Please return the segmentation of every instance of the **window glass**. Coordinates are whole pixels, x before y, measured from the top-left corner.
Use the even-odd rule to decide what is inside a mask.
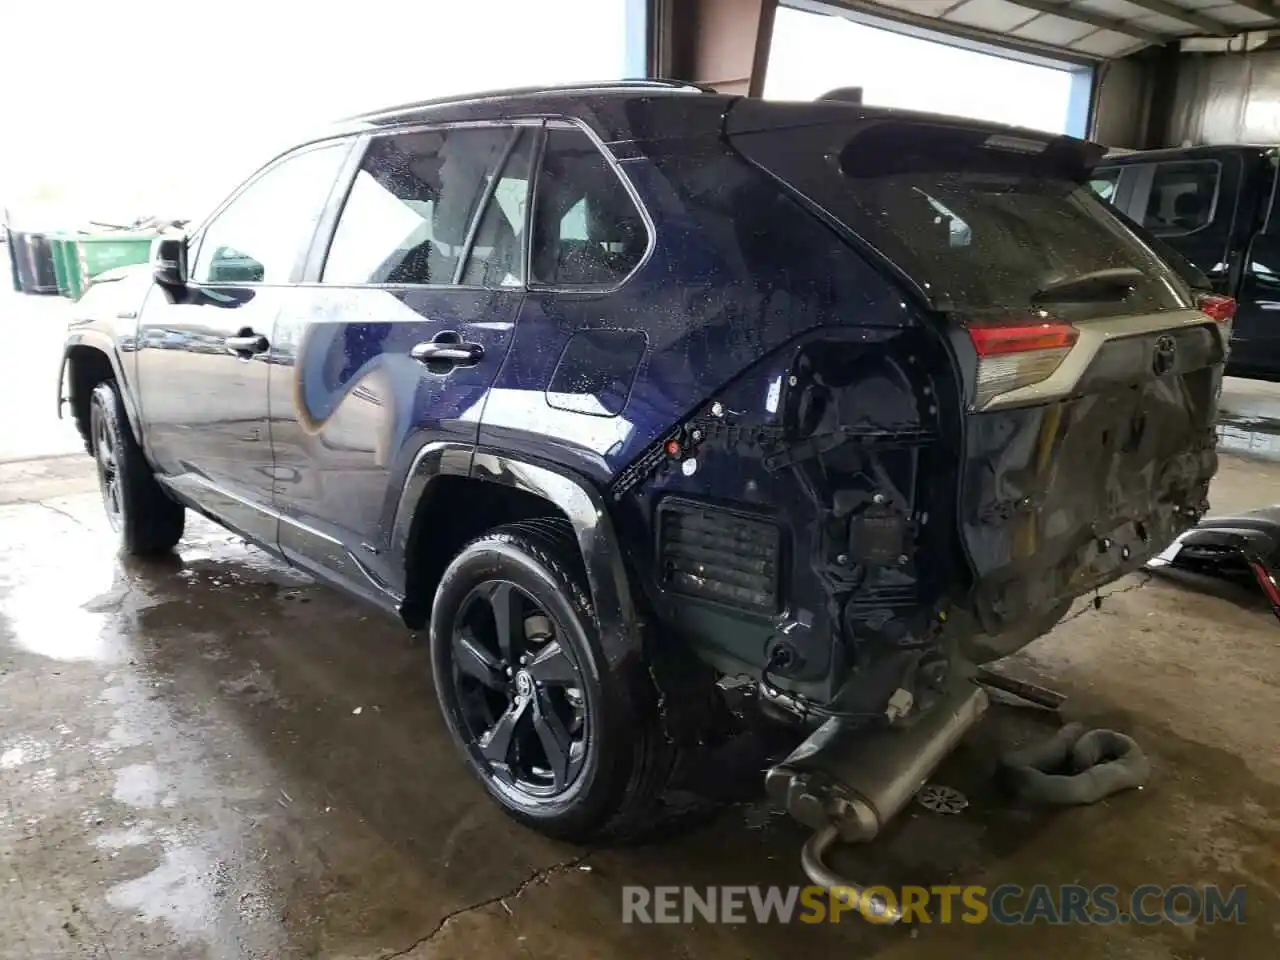
[[[1123,228],[1093,192],[1076,183],[1043,176],[959,171],[921,171],[848,179],[843,194],[834,194],[847,221],[932,294],[962,310],[1039,310],[1046,302],[1043,292],[1066,280],[1116,268],[1137,268],[1141,275],[1126,298],[1095,298],[1070,305],[1073,320],[1082,316],[1155,311],[1178,307],[1162,278],[1163,269],[1152,253]],[[1053,300],[1053,310],[1067,309]]]
[[[1088,186],[1101,199],[1109,203],[1114,203],[1116,189],[1120,174],[1120,168],[1113,167],[1108,169],[1104,168],[1095,169],[1089,179]]]
[[[322,282],[337,284],[452,284],[473,216],[487,184],[501,161],[514,132],[509,128],[464,128],[396,134],[373,139],[342,211],[323,269]]]
[[[587,135],[580,130],[549,130],[534,203],[533,270],[536,281],[561,286],[614,284],[625,278],[644,256],[649,241],[643,218],[617,174]]]
[[[490,287],[517,286],[523,282],[523,242],[529,187],[529,180],[535,134],[533,130],[524,130],[518,134],[476,232],[462,280],[464,284]]]
[[[1161,162],[1156,167],[1142,225],[1157,235],[1175,235],[1189,233],[1208,225],[1212,218],[1220,179],[1220,165],[1216,160]]]
[[[885,227],[909,247],[912,270],[935,288],[944,290],[955,303],[974,308],[1022,308],[1043,305],[1039,292],[1058,282],[1108,269],[1136,267],[1143,272],[1128,297],[1093,301],[1073,308],[1097,314],[1169,310],[1178,305],[1166,302],[1168,291],[1153,269],[1155,259],[1119,226],[1091,192],[1072,183],[1042,178],[970,178],[963,174],[887,177],[865,181],[858,186],[867,209],[883,216]]]
[[[198,283],[288,283],[293,270],[305,253],[346,154],[346,143],[335,143],[293,155],[267,170],[236,196],[204,230],[191,276]]]
[[[1067,144],[993,135],[983,130],[897,119],[855,128],[837,152],[833,124],[738,135],[734,144],[748,159],[781,177],[841,222],[913,280],[938,309],[971,315],[979,310],[1016,316],[1047,308],[1072,322],[1090,317],[1186,308],[1185,294],[1170,281],[1170,268],[1116,218],[1115,211],[1077,179],[1079,155]],[[1104,276],[1091,288],[1089,275],[1118,268],[1138,274],[1132,285],[1118,283],[1102,293],[1062,300],[1080,282],[1089,293],[1111,282]]]

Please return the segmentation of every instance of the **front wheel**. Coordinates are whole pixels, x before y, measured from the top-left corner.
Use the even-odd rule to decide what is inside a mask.
[[[121,397],[114,381],[104,381],[93,390],[90,405],[90,425],[91,450],[96,463],[103,503],[110,525],[119,538],[122,550],[131,555],[152,555],[170,551],[182,536],[185,518],[185,509],[168,496],[156,480],[128,424]]]
[[[433,603],[430,634],[435,685],[447,725],[473,773],[511,816],[549,835],[576,841],[641,833],[655,821],[673,761],[658,723],[650,685],[637,673],[635,664],[611,665],[603,655],[578,550],[569,525],[559,520],[535,520],[500,527],[465,546],[445,572]]]

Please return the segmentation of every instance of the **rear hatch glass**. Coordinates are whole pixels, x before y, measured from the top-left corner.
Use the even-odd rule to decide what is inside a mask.
[[[1185,287],[1163,262],[1082,183],[1092,160],[1089,145],[1063,138],[1021,136],[944,123],[884,119],[804,126],[797,129],[744,131],[731,138],[743,154],[787,182],[885,258],[937,309],[969,315],[1049,309],[1070,322],[1105,316],[1185,309],[1191,305]]]

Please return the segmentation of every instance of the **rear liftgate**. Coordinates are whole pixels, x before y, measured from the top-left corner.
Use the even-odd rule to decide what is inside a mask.
[[[800,118],[793,107],[743,99],[726,116],[727,140],[748,160],[775,177],[901,283],[949,342],[965,383],[954,524],[971,576],[964,596],[937,596],[960,616],[948,617],[946,629],[973,663],[1003,657],[1051,628],[1075,598],[1137,568],[1200,517],[1216,460],[1212,440],[1225,334],[1233,304],[1224,297],[1195,297],[1190,277],[1181,277],[1084,186],[1102,148],[1067,138],[1009,131],[953,118],[880,112],[836,103],[815,104]],[[953,669],[953,687],[911,726],[852,727],[832,718],[767,776],[769,794],[817,832],[804,850],[804,869],[816,883],[839,883],[822,858],[836,840],[869,841],[898,813],[987,707],[986,694]],[[881,916],[898,919],[884,902]]]

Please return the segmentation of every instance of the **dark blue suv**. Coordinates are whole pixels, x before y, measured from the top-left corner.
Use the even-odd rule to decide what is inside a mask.
[[[967,666],[1009,653],[1049,629],[1075,598],[1138,567],[1201,516],[1216,461],[1213,430],[1230,302],[1197,294],[1083,185],[1101,150],[1079,141],[948,118],[834,102],[772,103],[720,95],[677,83],[636,82],[493,94],[406,106],[355,118],[272,160],[188,236],[158,239],[150,266],[101,277],[75,306],[59,392],[96,457],[106,509],[128,553],[167,551],[181,539],[185,509],[196,510],[319,578],[426,629],[443,714],[472,770],[510,813],[552,834],[578,838],[635,830],[650,822],[681,758],[734,720],[723,695],[733,689],[799,730],[822,719],[889,727],[925,715]]]

